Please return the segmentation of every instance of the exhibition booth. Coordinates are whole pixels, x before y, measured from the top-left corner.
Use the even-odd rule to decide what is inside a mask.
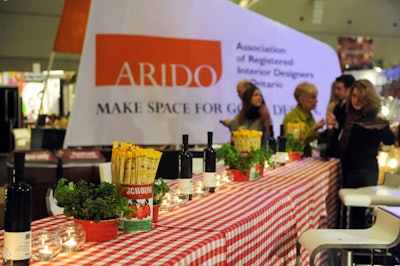
[[[171,188],[176,188],[179,169],[178,154],[182,147],[182,135],[189,135],[189,149],[197,160],[202,162],[208,132],[214,132],[213,147],[231,142],[231,132],[219,121],[233,118],[242,106],[235,89],[237,81],[247,78],[259,88],[269,108],[276,137],[284,116],[297,104],[292,92],[299,82],[307,80],[318,87],[318,104],[313,112],[316,121],[325,118],[332,83],[342,72],[337,52],[330,47],[303,34],[269,19],[260,17],[227,1],[218,0],[186,1],[170,0],[174,4],[151,0],[133,3],[126,0],[115,6],[106,0],[92,1],[79,70],[75,72],[20,72],[10,71],[0,73],[0,108],[1,135],[0,152],[7,161],[7,173],[1,177],[3,185],[12,181],[13,155],[15,151],[24,151],[26,155],[26,182],[33,186],[33,229],[52,228],[70,220],[66,217],[49,213],[45,200],[48,190],[53,189],[61,178],[76,182],[83,179],[97,184],[101,183],[99,166],[106,162],[111,162],[116,142],[145,146],[163,152],[155,177],[164,177]],[[263,171],[256,180],[225,184],[213,194],[195,199],[187,205],[161,213],[159,221],[152,229],[134,236],[141,241],[147,241],[148,250],[140,250],[125,231],[107,249],[99,248],[98,243],[89,243],[86,247],[88,252],[77,252],[57,257],[59,264],[75,262],[131,264],[137,261],[145,265],[150,262],[177,265],[201,264],[226,265],[296,265],[296,241],[303,232],[311,228],[335,228],[339,219],[338,195],[341,179],[340,161],[336,159],[321,160],[314,152],[312,159],[287,160],[273,166],[261,165]],[[381,72],[370,69],[345,70],[357,78],[367,78],[373,82],[382,98],[382,113],[391,123],[400,122],[400,79],[395,68]],[[386,172],[399,173],[399,166],[390,159],[399,160],[398,147],[383,147],[380,156],[380,183]],[[162,251],[158,246],[159,234],[169,241],[166,246],[172,255]],[[321,264],[328,262],[328,253],[322,253],[316,260]],[[194,244],[190,248],[180,242],[177,236]],[[306,265],[309,255],[303,251],[301,265]],[[156,15],[148,16],[155,4],[159,7]],[[218,172],[222,175],[228,166],[219,165]],[[200,171],[193,176],[196,181],[202,180]],[[105,25],[103,21],[105,17],[114,18]],[[197,12],[187,12],[195,7]],[[233,35],[228,29],[236,29]],[[137,251],[145,257],[136,256]],[[256,32],[247,29],[258,28]]]

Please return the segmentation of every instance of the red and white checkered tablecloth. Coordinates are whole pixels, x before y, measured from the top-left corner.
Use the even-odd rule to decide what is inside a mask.
[[[279,193],[257,190],[251,192],[235,189],[227,188],[211,194],[201,199],[194,198],[194,200],[185,206],[169,212],[161,213],[157,225],[174,228],[195,229],[205,231],[221,232],[225,235],[227,248],[227,265],[295,265],[295,247],[297,236],[290,202],[286,193]]]
[[[339,160],[321,161],[317,158],[310,158],[292,162],[284,166],[268,171],[258,179],[246,182],[237,182],[229,186],[231,190],[236,189],[240,191],[242,195],[255,194],[257,190],[263,193],[276,195],[284,195],[286,199],[286,204],[290,204],[291,212],[285,212],[286,216],[279,212],[272,212],[276,215],[272,220],[280,222],[284,221],[290,224],[295,224],[296,238],[304,231],[311,228],[335,228],[337,222],[338,212],[338,199],[337,195],[340,184],[340,180],[341,172]],[[228,250],[237,250],[231,247],[227,237],[227,247],[228,251],[227,258],[228,262],[243,262],[239,260],[231,259],[231,257],[240,256]],[[309,256],[303,247],[301,253],[301,265],[308,265]],[[327,261],[327,254],[324,253],[316,258],[316,264],[322,264]],[[295,245],[285,245],[286,250],[283,254],[291,254],[295,253]],[[236,239],[248,237],[241,231],[232,231],[237,234]],[[279,263],[275,264],[267,260],[267,265],[295,265],[295,261],[285,264]],[[168,180],[169,186],[176,187],[178,181],[174,180]],[[253,261],[252,256],[257,252],[252,252],[247,257],[247,261]],[[194,210],[193,215],[198,211],[193,202],[193,207],[186,207]],[[195,181],[200,180],[202,176],[199,174],[193,177]],[[168,221],[161,218],[160,223],[166,225]],[[271,244],[277,238],[271,236]],[[226,212],[220,211],[221,215],[216,217],[222,216],[230,220],[222,214]],[[204,227],[210,231],[210,224]],[[275,206],[276,211],[283,206]],[[175,215],[175,212],[167,215],[168,216]],[[217,231],[217,226],[212,228]],[[190,223],[184,226],[188,228]],[[171,219],[167,220],[172,224]],[[257,263],[253,265],[263,265]]]
[[[238,189],[253,191],[256,190],[282,192],[288,193],[293,210],[297,233],[297,237],[306,230],[312,228],[335,228],[337,222],[339,205],[338,196],[338,191],[340,187],[340,176],[341,176],[339,160],[321,161],[315,158],[310,158],[292,162],[286,166],[277,168],[266,172],[263,176],[258,179],[248,182],[236,183],[232,186]],[[301,258],[302,265],[308,265],[309,256],[302,247]],[[327,259],[326,253],[322,256],[316,259],[316,263],[324,263]]]
[[[56,259],[49,262],[39,262],[31,261],[31,265],[118,265],[180,265],[184,266],[189,265],[226,265],[226,247],[225,238],[222,233],[211,231],[205,231],[177,228],[156,227],[150,231],[137,233],[119,233],[118,237],[114,240],[103,242],[87,242],[81,250],[71,253],[60,253]],[[62,215],[57,215],[32,222],[32,232],[40,230],[54,230],[61,224],[65,223],[73,220]],[[3,232],[0,236],[1,245],[2,250],[3,240]]]
[[[257,190],[267,193],[285,194],[287,203],[291,205],[293,216],[279,217],[287,221],[293,218],[297,237],[306,230],[312,228],[335,228],[337,221],[339,207],[337,194],[340,186],[340,176],[341,176],[339,160],[321,161],[317,158],[309,158],[292,162],[285,166],[268,171],[258,179],[246,182],[240,182],[230,185],[230,188],[235,188],[239,190],[245,195],[247,190],[253,193]],[[308,265],[309,256],[306,251],[302,247],[302,265]],[[316,263],[324,263],[327,259],[326,253],[316,258]],[[294,249],[291,251],[287,251],[286,254],[291,254],[296,247],[287,245],[287,249]],[[194,179],[199,180],[202,175],[195,175]],[[175,186],[175,181],[168,181],[173,186]],[[229,242],[227,247],[229,250]]]
[[[233,184],[204,198],[194,200],[185,206],[166,213],[161,213],[156,227],[147,232],[136,233],[120,233],[117,239],[102,243],[86,243],[83,249],[78,252],[61,255],[49,263],[34,263],[38,265],[66,265],[70,264],[83,265],[295,265],[296,239],[304,231],[310,228],[332,228],[336,225],[338,205],[337,192],[339,188],[340,166],[338,159],[324,162],[314,159],[304,159],[273,170],[268,171],[261,177],[256,180]],[[72,220],[61,215],[35,221],[32,225],[32,230],[54,229],[60,224]],[[301,265],[308,265],[309,255],[302,249]],[[316,263],[326,262],[326,256],[321,256]],[[176,180],[167,180],[172,187],[176,186]],[[201,174],[193,176],[195,180],[201,179]],[[0,241],[4,235],[0,233]]]

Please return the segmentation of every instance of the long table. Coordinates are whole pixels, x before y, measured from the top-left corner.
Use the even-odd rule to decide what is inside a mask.
[[[164,213],[156,225],[165,227],[200,230],[206,232],[215,232],[222,233],[226,240],[227,265],[288,265],[295,260],[295,250],[286,248],[290,246],[294,246],[297,238],[291,205],[287,199],[288,195],[276,193],[271,191],[265,192],[257,189],[251,193],[246,193],[235,188],[226,189],[209,196],[204,200],[197,200],[175,211]]]
[[[216,232],[205,232],[191,229],[167,228],[155,226],[152,230],[138,233],[134,233],[120,232],[116,239],[105,242],[86,242],[83,248],[77,252],[67,253],[60,253],[55,260],[48,262],[41,262],[31,261],[31,265],[118,265],[222,265],[226,265],[226,253],[225,248],[226,244],[223,234]],[[65,223],[72,222],[72,218],[61,215],[57,215],[32,222],[32,232],[43,230],[55,230],[60,225]],[[0,239],[3,243],[3,232]]]
[[[286,166],[267,171],[262,177],[251,181],[234,183],[230,187],[230,192],[223,192],[223,194],[231,193],[240,202],[246,197],[251,202],[254,195],[258,198],[266,194],[266,199],[257,208],[267,207],[265,209],[273,218],[266,223],[266,227],[273,225],[282,227],[282,231],[287,238],[284,245],[275,245],[274,240],[282,232],[278,230],[270,237],[271,241],[265,241],[263,246],[259,246],[248,244],[251,248],[235,245],[241,241],[246,241],[250,243],[256,243],[261,237],[254,234],[250,236],[239,229],[234,232],[235,241],[228,242],[233,234],[226,234],[227,244],[227,265],[282,265],[295,265],[295,245],[297,237],[307,229],[316,228],[336,228],[338,221],[339,200],[337,195],[340,185],[341,168],[338,160],[321,161],[315,157],[292,162]],[[215,220],[214,214],[204,210],[202,204],[190,206],[180,212],[171,212],[166,214],[166,221],[162,217],[158,224],[168,226],[207,230],[212,230],[226,233],[229,228],[206,225],[197,222],[196,213],[202,213],[201,219]],[[235,219],[237,216],[220,212],[216,220],[229,223],[230,219]],[[315,260],[316,264],[324,264],[328,259],[327,253],[322,253]],[[309,262],[307,251],[302,247],[301,265],[305,265]],[[181,222],[186,215],[190,215],[194,222]],[[224,207],[217,208],[216,213],[222,209],[230,209],[231,207],[224,205]],[[175,187],[177,181],[169,181],[170,186]],[[246,204],[239,204],[239,210],[243,205],[244,209]],[[256,228],[260,225],[254,225],[252,229]],[[248,254],[244,259],[242,254]],[[267,257],[265,263],[263,255]],[[273,254],[267,251],[273,250]],[[195,181],[200,177],[196,176]]]
[[[338,191],[340,187],[341,168],[338,160],[322,161],[315,159],[308,159],[300,161],[294,162],[287,167],[283,167],[274,171],[267,172],[263,177],[247,184],[243,183],[235,183],[235,187],[242,190],[251,190],[274,191],[277,193],[288,193],[288,200],[292,205],[293,218],[295,222],[297,237],[303,232],[308,229],[315,228],[335,228],[338,223],[338,212],[339,208]],[[301,253],[302,255],[301,261],[303,266],[308,260],[308,255],[304,248]],[[326,253],[321,257],[316,257],[316,263],[323,263],[328,259]]]
[[[339,187],[340,165],[337,160],[324,162],[314,159],[304,159],[276,169],[268,171],[261,177],[249,182],[235,183],[204,198],[196,198],[184,206],[168,212],[160,213],[159,220],[151,231],[138,233],[120,233],[117,239],[103,243],[86,243],[83,249],[78,252],[59,255],[56,259],[48,263],[32,262],[38,265],[64,265],[68,264],[85,265],[295,265],[296,257],[296,239],[305,230],[312,228],[330,228],[335,226],[337,219],[337,191]],[[33,222],[31,230],[51,229],[71,219],[60,215],[46,218]],[[307,265],[308,260],[306,251],[302,251],[302,265]],[[168,180],[171,187],[176,186],[176,180]],[[194,180],[200,180],[202,175],[195,175]],[[326,261],[326,257],[320,257],[319,263]],[[1,232],[0,239],[4,238]]]

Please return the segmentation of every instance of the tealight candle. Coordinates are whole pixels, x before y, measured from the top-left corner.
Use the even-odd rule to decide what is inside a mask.
[[[67,246],[68,248],[72,248],[76,246],[77,244],[77,243],[72,236],[70,239],[63,243],[63,245]]]
[[[186,194],[184,194],[179,190],[178,189],[175,191],[174,200],[176,204],[177,205],[181,207],[185,205],[188,201],[189,196]]]
[[[61,250],[61,241],[59,237],[53,232],[42,231],[32,233],[32,241],[31,250],[32,258],[37,261],[49,261],[53,259],[58,255]]]
[[[194,193],[194,194],[195,197],[199,197],[200,198],[205,196],[205,192],[199,189],[196,189]]]
[[[73,252],[78,250],[81,249],[84,244],[86,240],[86,233],[82,225],[77,223],[70,223],[62,225],[57,229],[57,233],[60,237],[62,242],[62,251],[67,252]]]
[[[39,250],[39,254],[40,253],[44,255],[49,255],[53,253],[51,250],[49,250],[47,245],[45,245],[44,248]]]
[[[197,197],[202,198],[200,197],[205,197],[207,194],[208,189],[203,186],[203,182],[202,181],[198,181],[195,186],[194,189],[194,196]]]
[[[163,200],[162,201],[160,207],[160,211],[169,211],[173,209],[175,207],[174,200],[172,197],[172,196],[170,193],[166,193]]]
[[[219,180],[217,180],[216,185],[216,190],[217,190],[221,189],[222,185],[221,181]]]

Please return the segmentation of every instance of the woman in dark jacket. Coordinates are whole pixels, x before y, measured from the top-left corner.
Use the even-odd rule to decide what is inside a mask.
[[[376,92],[374,85],[368,80],[363,79],[355,82],[350,91],[350,98],[347,104],[347,113],[344,126],[340,140],[340,146],[345,151],[341,161],[342,165],[343,188],[354,188],[377,185],[379,168],[378,167],[377,156],[380,144],[391,145],[395,142],[395,135],[390,129],[388,122],[378,117],[381,106],[379,97]],[[365,208],[352,208],[352,212],[350,218],[350,228],[364,228],[368,225],[365,224]]]

